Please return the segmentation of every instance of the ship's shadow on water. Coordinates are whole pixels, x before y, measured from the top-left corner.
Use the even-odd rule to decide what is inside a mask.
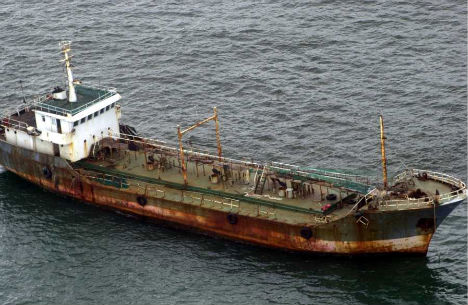
[[[352,303],[394,303],[413,302],[429,304],[447,302],[439,297],[448,288],[439,271],[439,264],[432,262],[426,257],[387,256],[369,257],[356,257],[315,255],[292,253],[239,243],[149,223],[137,217],[126,217],[74,200],[46,192],[11,173],[0,173],[0,188],[8,190],[8,194],[2,194],[3,209],[9,209],[12,215],[18,215],[18,219],[10,219],[6,225],[6,230],[13,227],[30,240],[38,240],[53,247],[42,251],[51,251],[52,261],[57,252],[66,257],[71,256],[77,258],[73,253],[79,248],[79,255],[93,257],[93,263],[88,267],[92,269],[94,263],[123,266],[128,269],[128,264],[147,264],[148,279],[158,274],[157,280],[164,281],[174,272],[183,272],[188,279],[197,277],[203,271],[214,278],[206,279],[204,285],[222,285],[225,290],[219,288],[205,293],[205,297],[217,301],[222,295],[243,304],[252,299],[236,295],[236,285],[251,285],[250,293],[261,295],[270,293],[273,302],[288,303],[294,298],[299,303],[309,303],[314,299],[323,304],[333,303],[340,299]],[[60,272],[68,276],[76,276],[76,272],[87,272],[87,267],[71,268],[65,264]],[[158,294],[161,301],[170,297],[170,291],[159,290]],[[175,266],[183,265],[182,270],[174,270]],[[39,223],[40,230],[36,232],[30,228],[37,228]],[[122,274],[114,280],[123,280]],[[55,258],[60,265],[60,255]],[[454,291],[463,288],[451,287]],[[156,289],[150,285],[147,289]]]

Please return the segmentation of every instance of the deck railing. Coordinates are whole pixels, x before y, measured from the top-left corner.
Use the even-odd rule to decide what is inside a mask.
[[[370,185],[370,181],[369,177],[353,174],[344,173],[333,171],[323,169],[305,168],[300,168],[299,166],[293,165],[277,162],[271,162],[273,166],[279,169],[288,170],[293,172],[297,172],[299,174],[311,174],[309,173],[316,174],[336,178],[344,180],[351,180],[363,184]]]
[[[353,212],[357,211],[360,207],[367,205],[369,200],[373,197],[374,197],[376,192],[378,191],[377,188],[373,188],[373,189],[359,199],[349,211],[346,215],[347,216]]]
[[[278,220],[278,211],[281,210],[281,206],[262,206],[261,204],[249,202],[244,202],[238,199],[224,197],[216,199],[199,192],[190,191],[182,190],[180,202],[196,205],[202,207],[219,209],[237,214],[252,215],[253,212],[257,217]],[[166,198],[166,191],[157,186],[140,183],[134,180],[120,177],[113,175],[101,173],[92,173],[88,172],[81,175],[105,185],[121,188],[128,188],[132,186],[139,190],[135,195],[140,196],[150,196],[154,198],[161,199]],[[332,216],[319,213],[307,213],[306,217],[313,223],[320,224],[327,223],[332,220]]]
[[[38,96],[34,96],[33,99],[21,105],[14,110],[8,111],[6,110],[0,114],[1,119],[7,118],[10,120],[14,120],[10,118],[13,113],[18,113],[24,109],[27,108],[32,110],[35,109],[64,116],[70,115],[74,115],[82,111],[92,105],[98,102],[117,94],[116,88],[111,87],[91,86],[78,85],[84,88],[95,89],[105,92],[104,94],[100,95],[96,98],[85,104],[73,109],[68,109],[60,107],[46,103],[46,101],[50,100],[50,93],[44,94]]]
[[[184,154],[193,157],[206,158],[221,163],[239,165],[254,169],[258,168],[276,171],[281,171],[302,177],[311,178],[311,175],[316,175],[332,179],[340,186],[345,187],[348,183],[348,188],[353,190],[357,187],[364,192],[366,192],[372,187],[367,177],[356,175],[329,171],[316,169],[303,169],[297,166],[276,162],[264,163],[260,162],[241,160],[216,156],[208,152],[204,152],[192,148],[188,149],[184,149]],[[169,146],[164,142],[159,140],[144,138],[136,136],[120,134],[120,136],[115,135],[111,135],[112,138],[125,141],[151,145],[156,148],[178,154],[179,149],[175,147]],[[320,179],[320,177],[315,176],[315,178]]]
[[[428,196],[420,198],[408,198],[387,200],[379,202],[379,207],[406,208],[412,207],[413,208],[418,208],[435,204],[433,203],[442,204],[457,198],[464,199],[466,198],[466,184],[462,181],[452,176],[437,172],[418,169],[409,169],[394,177],[394,182],[397,183],[405,180],[411,178],[425,175],[432,180],[439,181],[457,187],[457,189],[450,192],[432,196]]]
[[[420,176],[426,174],[428,178],[448,184],[457,186],[458,188],[448,193],[445,193],[433,196],[428,196],[420,198],[410,198],[408,197],[400,199],[396,199],[376,201],[376,203],[379,209],[384,209],[388,208],[395,209],[399,209],[420,208],[434,205],[435,204],[442,204],[458,198],[461,199],[466,199],[466,184],[462,181],[449,175],[437,172],[417,169],[409,169],[394,177],[394,183],[404,181],[409,178]],[[354,211],[358,210],[360,206],[365,206],[369,203],[371,198],[375,198],[377,189],[373,189],[360,199],[353,207],[347,215]]]
[[[460,190],[452,191],[452,192],[439,195],[434,196],[436,197],[411,198],[400,199],[386,200],[379,203],[378,207],[389,208],[395,208],[399,209],[400,208],[404,209],[411,208],[418,208],[426,206],[430,206],[434,205],[434,203],[438,204],[442,204],[450,201],[457,198],[463,199],[466,198],[466,194],[464,190],[458,189]]]
[[[222,198],[221,200],[212,198],[207,198],[204,194],[191,191],[182,191],[180,201],[185,203],[194,204],[203,207],[227,209],[232,212],[238,213],[242,211],[252,212],[252,208],[241,207],[241,204],[239,200],[231,198]],[[129,186],[133,186],[140,190],[140,193],[136,193],[135,195],[147,196],[149,193],[153,193],[153,197],[161,199],[166,198],[166,192],[160,188],[155,186],[149,186],[146,184],[142,184],[120,177],[108,174],[91,174],[90,173],[82,175],[90,179],[106,185],[121,188],[128,188]],[[257,216],[276,219],[276,209],[274,208],[263,207],[258,204],[254,210],[256,210]]]
[[[417,175],[421,176],[425,174],[434,180],[439,181],[453,185],[457,185],[461,189],[466,189],[466,184],[462,181],[452,176],[442,173],[432,171],[417,169],[408,169],[393,178],[394,182],[395,183],[403,181],[408,178],[416,177]]]
[[[165,141],[164,141],[137,136],[121,134],[118,136],[114,134],[110,136],[114,139],[143,144],[148,144],[156,148],[164,150],[173,152],[178,154],[179,150],[178,148],[172,146],[168,146]],[[203,152],[196,149],[191,148],[189,149],[184,149],[184,154],[189,155],[195,157],[203,157],[208,159],[212,159],[216,161],[227,163],[240,164],[250,167],[263,166],[259,163],[252,161],[239,160],[230,158],[222,157],[221,158],[206,151]]]
[[[5,128],[11,128],[27,132],[27,128],[30,126],[24,122],[13,119],[9,117],[2,117],[1,122],[0,120],[0,125],[4,127]]]
[[[67,109],[62,107],[59,107],[46,103],[47,100],[49,100],[49,94],[43,95],[34,100],[33,101],[33,107],[38,110],[61,115],[66,116],[69,114],[73,116],[74,115],[82,111],[92,105],[98,102],[108,98],[116,94],[118,92],[113,88],[103,88],[86,86],[80,85],[82,87],[92,89],[97,89],[105,92],[104,94],[99,96],[93,100],[79,107],[71,109]]]

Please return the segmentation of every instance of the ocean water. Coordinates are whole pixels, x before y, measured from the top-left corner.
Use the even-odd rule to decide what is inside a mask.
[[[0,107],[11,110],[21,103],[20,79],[26,96],[42,93],[66,82],[57,41],[72,39],[74,75],[86,83],[116,87],[122,96],[123,122],[134,126],[145,136],[176,142],[176,125],[187,126],[211,114],[213,105],[219,109],[224,155],[319,167],[352,170],[380,179],[380,163],[378,114],[384,115],[387,138],[387,154],[390,174],[394,175],[406,167],[423,168],[444,172],[467,180],[467,5],[466,1],[279,1],[129,1],[125,4],[114,1],[4,1],[0,7]],[[0,304],[90,304],[94,303],[137,304],[312,304],[467,304],[467,206],[464,202],[447,218],[434,237],[427,257],[346,258],[305,256],[269,250],[150,224],[46,192],[1,168],[0,176]],[[204,127],[192,132],[190,140],[196,148],[215,150],[214,128]]]

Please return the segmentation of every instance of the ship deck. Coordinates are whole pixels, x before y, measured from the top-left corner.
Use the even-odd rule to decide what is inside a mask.
[[[211,195],[232,198],[242,202],[242,208],[234,203],[211,204],[210,208],[216,208],[226,211],[235,209],[239,213],[251,216],[266,217],[287,223],[308,224],[327,221],[343,217],[349,213],[353,206],[354,201],[345,204],[340,201],[357,192],[323,181],[303,181],[291,179],[292,183],[297,185],[307,183],[307,190],[294,188],[289,197],[284,193],[281,197],[279,188],[274,179],[280,176],[269,173],[269,177],[275,177],[266,179],[262,192],[255,192],[255,179],[260,180],[262,169],[244,165],[225,163],[221,164],[214,160],[199,159],[188,153],[187,172],[187,184],[185,184],[178,155],[167,153],[152,156],[156,161],[152,164],[148,164],[148,151],[141,151],[117,150],[112,155],[105,158],[90,159],[76,163],[74,168],[82,168],[92,172],[97,172],[155,184],[169,184],[177,188],[183,188],[190,193],[205,194],[205,198]],[[222,171],[225,166],[225,171],[229,171],[229,175],[222,175],[217,182],[211,179],[215,170]],[[335,206],[334,210],[324,214],[322,208],[326,205]],[[333,199],[327,200],[328,194],[334,194]]]
[[[148,185],[163,185],[184,191],[186,197],[191,197],[186,203],[257,217],[264,217],[287,223],[312,225],[336,220],[355,212],[357,202],[362,198],[366,203],[359,208],[364,211],[391,211],[426,208],[431,207],[435,202],[442,203],[462,195],[466,186],[460,181],[449,176],[438,176],[436,172],[429,175],[425,172],[414,173],[404,179],[397,179],[398,184],[385,191],[374,189],[375,193],[355,190],[360,187],[365,189],[372,186],[349,181],[346,183],[328,180],[313,175],[298,177],[283,170],[274,170],[254,164],[233,162],[213,156],[206,157],[190,151],[186,151],[187,184],[184,180],[178,149],[146,144],[145,148],[129,149],[130,144],[111,140],[107,150],[101,151],[94,157],[75,163],[74,167],[85,171],[87,175],[103,174],[133,180],[138,186],[142,182]],[[289,194],[284,192],[284,187],[280,187],[276,182],[279,178],[288,183]],[[219,202],[209,197],[230,199],[225,202]],[[264,172],[266,177],[263,186],[259,187]],[[213,181],[216,171],[220,175]],[[241,206],[232,202],[242,202]],[[204,197],[205,203],[199,200]]]
[[[24,129],[29,126],[35,127],[36,128],[37,127],[35,117],[35,113],[29,108],[24,108],[19,111],[12,113],[10,116],[2,118],[3,122],[3,124],[7,125],[11,125],[12,127],[20,129]]]

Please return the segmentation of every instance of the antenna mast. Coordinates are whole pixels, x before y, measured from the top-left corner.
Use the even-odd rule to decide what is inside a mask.
[[[381,147],[381,151],[383,178],[383,183],[385,190],[388,186],[387,173],[387,163],[385,149],[385,140],[386,138],[384,134],[384,128],[383,117],[384,116],[380,115],[380,133]]]
[[[76,102],[77,98],[75,90],[73,83],[73,77],[70,63],[71,55],[67,54],[70,52],[71,48],[71,41],[62,41],[58,43],[61,48],[61,50],[64,55],[65,59],[64,59],[66,67],[68,79],[69,97],[69,102]]]

